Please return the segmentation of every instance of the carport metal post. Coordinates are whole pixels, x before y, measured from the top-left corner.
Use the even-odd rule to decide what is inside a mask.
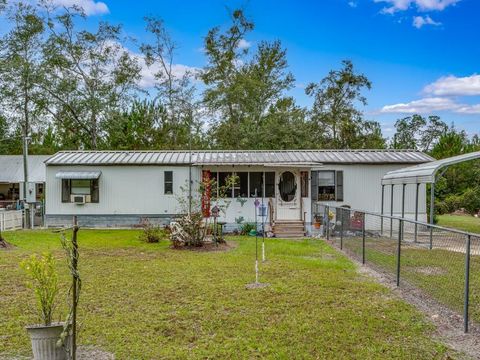
[[[465,269],[465,286],[464,293],[465,291],[464,300],[464,332],[467,333],[469,329],[469,288],[470,266],[471,240],[471,236],[469,233],[466,237],[466,246]]]
[[[393,212],[394,206],[393,208],[394,194],[394,184],[391,184],[391,195],[390,212],[390,217],[391,215],[390,222],[390,238],[394,237],[393,236]]]
[[[434,204],[435,196],[435,178],[431,184],[430,204],[430,224],[433,225],[434,223],[434,214],[435,208]],[[430,226],[430,239],[429,248],[432,249],[433,247],[433,226]]]
[[[416,191],[415,210],[415,227],[414,240],[415,244],[417,242],[418,230],[418,225],[417,223],[418,219],[418,215],[419,197],[419,191],[420,183],[416,183]]]
[[[383,237],[384,223],[383,219],[384,211],[384,199],[385,185],[382,184],[381,199],[381,234]]]

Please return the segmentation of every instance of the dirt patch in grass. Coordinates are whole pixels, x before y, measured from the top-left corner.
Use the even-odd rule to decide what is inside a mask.
[[[79,347],[77,351],[77,359],[80,360],[114,360],[115,356],[111,353],[110,353],[98,348],[89,346],[85,346],[83,347]]]
[[[0,238],[0,250],[6,250],[14,248],[14,245],[11,244]]]
[[[404,270],[409,271],[411,271],[425,275],[442,275],[447,274],[447,272],[444,268],[436,266],[432,266],[428,267],[410,267]]]
[[[238,246],[237,242],[230,241],[226,241],[228,242],[216,244],[212,242],[210,243],[205,243],[203,246],[199,247],[171,247],[171,249],[178,250],[186,251],[207,252],[224,252],[229,251],[236,248]]]

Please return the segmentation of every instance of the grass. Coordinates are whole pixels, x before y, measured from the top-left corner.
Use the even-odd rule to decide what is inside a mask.
[[[255,241],[247,237],[232,238],[239,246],[227,252],[201,252],[171,250],[166,240],[154,245],[138,242],[138,232],[125,230],[111,230],[95,231],[82,229],[79,234],[81,256],[80,267],[83,284],[79,313],[81,327],[80,344],[97,346],[114,353],[117,359],[264,359],[290,359],[294,358],[343,359],[443,359],[452,352],[431,338],[432,328],[414,308],[392,296],[387,289],[358,274],[353,263],[320,240],[291,241],[278,239],[267,239],[267,262],[261,265],[261,281],[270,283],[271,287],[247,291],[244,285],[253,281]],[[57,235],[46,231],[20,231],[3,234],[17,248],[0,252],[0,354],[28,355],[31,349],[23,326],[35,322],[34,301],[30,291],[24,285],[24,277],[17,263],[31,254],[50,250],[57,258],[62,283],[67,287],[68,277]],[[66,307],[62,295],[59,311],[64,312]]]
[[[454,228],[469,232],[476,233],[480,234],[480,219],[472,216],[466,215],[438,215],[438,224],[445,227]]]
[[[465,253],[457,252],[435,247],[431,250],[425,245],[407,245],[403,244],[401,252],[401,262],[400,273],[401,281],[405,281],[419,288],[439,302],[459,313],[463,314],[465,277]],[[396,274],[397,258],[397,241],[385,238],[366,238],[366,261],[393,276]],[[480,255],[472,255],[470,262],[471,267],[470,274],[470,318],[480,323]],[[344,247],[361,259],[361,237],[344,238]],[[464,246],[464,242],[460,239],[445,239],[449,241]],[[471,240],[478,247],[479,238]]]

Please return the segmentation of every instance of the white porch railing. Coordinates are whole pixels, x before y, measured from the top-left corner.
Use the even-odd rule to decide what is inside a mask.
[[[10,211],[0,211],[0,229],[1,231],[10,230],[20,229],[22,228],[23,220],[23,214],[22,210],[14,210]]]

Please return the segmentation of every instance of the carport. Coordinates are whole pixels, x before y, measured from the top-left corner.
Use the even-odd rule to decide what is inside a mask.
[[[395,185],[402,185],[402,218],[405,214],[405,189],[407,185],[416,185],[415,221],[418,221],[418,216],[419,190],[420,184],[431,184],[430,189],[430,214],[429,223],[433,224],[434,218],[435,202],[435,184],[437,179],[442,176],[448,167],[452,165],[476,159],[480,159],[480,151],[478,151],[434,161],[388,172],[382,179],[381,213],[384,214],[384,202],[385,186],[391,186],[391,190],[390,211],[393,216],[393,206],[394,202],[393,191]],[[415,240],[417,235],[415,230]]]

